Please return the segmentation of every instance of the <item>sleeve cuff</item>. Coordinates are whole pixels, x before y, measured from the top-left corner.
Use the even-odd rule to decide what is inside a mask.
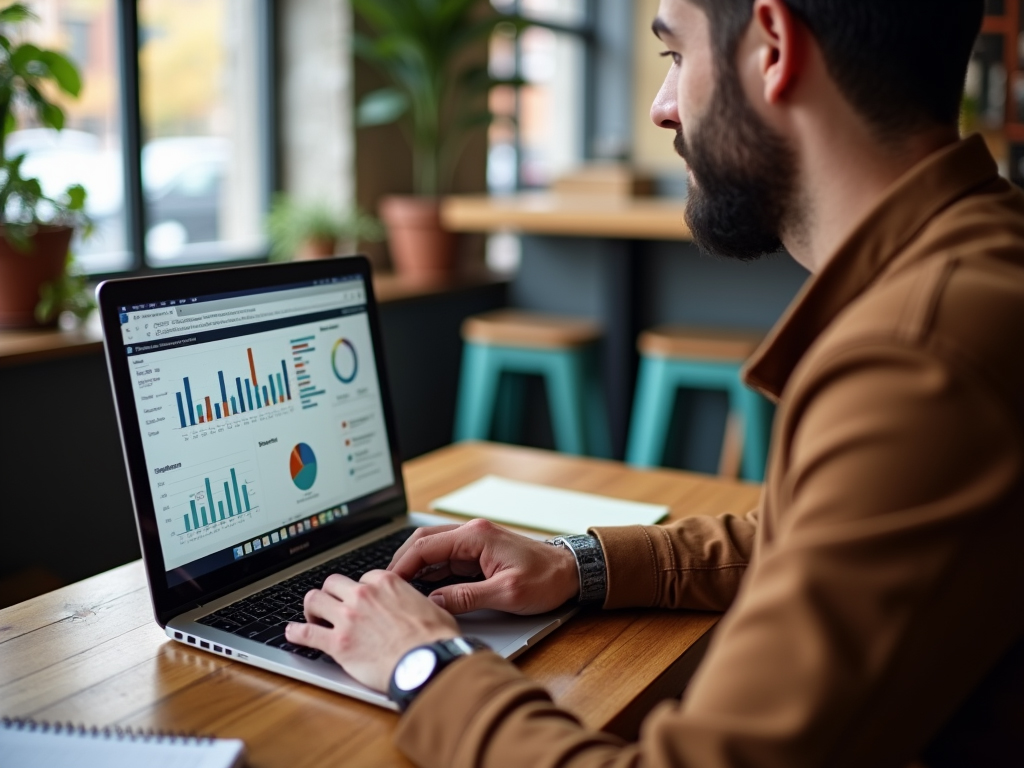
[[[649,534],[644,526],[593,528],[588,532],[598,538],[603,550],[607,571],[607,591],[603,608],[608,609],[635,607],[649,607],[656,604],[658,592],[658,570],[654,545]]]
[[[486,733],[509,709],[529,700],[551,701],[549,695],[541,688],[527,679],[509,662],[494,653],[483,652],[460,659],[441,672],[438,676],[413,702],[399,723],[395,738],[396,746],[415,763],[426,768],[447,768],[460,765],[477,765],[478,759],[472,752],[485,742]]]

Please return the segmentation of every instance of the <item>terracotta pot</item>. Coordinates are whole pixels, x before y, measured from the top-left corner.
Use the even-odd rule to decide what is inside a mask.
[[[40,299],[40,289],[43,284],[59,279],[64,269],[73,228],[41,226],[31,239],[32,249],[27,252],[20,251],[0,233],[0,328],[30,328],[39,326],[35,318],[35,309]],[[50,324],[56,324],[56,319]]]
[[[401,196],[389,196],[382,199],[380,206],[380,215],[387,227],[390,252],[397,273],[415,278],[434,278],[453,273],[456,267],[455,234],[442,228],[440,218],[440,201],[436,198]]]
[[[304,241],[298,250],[295,256],[295,260],[313,260],[333,257],[336,253],[337,247],[337,243],[335,239],[329,238],[311,238]]]

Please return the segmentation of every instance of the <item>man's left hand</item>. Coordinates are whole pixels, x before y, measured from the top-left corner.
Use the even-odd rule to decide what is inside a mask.
[[[291,623],[285,628],[288,642],[318,649],[330,655],[356,680],[379,691],[387,691],[393,669],[404,654],[415,647],[458,636],[460,632],[455,619],[446,611],[422,595],[395,573],[379,570],[367,572],[358,583],[340,574],[329,575],[321,589],[307,592],[304,603],[307,623]]]

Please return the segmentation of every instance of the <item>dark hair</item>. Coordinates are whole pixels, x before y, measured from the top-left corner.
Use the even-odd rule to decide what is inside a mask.
[[[853,107],[884,136],[937,124],[954,126],[958,121],[968,62],[983,19],[985,0],[785,0],[786,4],[809,29],[821,47],[830,74]],[[710,19],[713,46],[726,67],[732,67],[739,40],[751,21],[754,0],[690,0],[703,9]]]

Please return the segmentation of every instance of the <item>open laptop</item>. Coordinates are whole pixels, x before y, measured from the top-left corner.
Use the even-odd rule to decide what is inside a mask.
[[[415,527],[451,521],[408,512],[369,264],[363,256],[308,262],[109,281],[97,288],[106,352],[139,533],[156,620],[174,640],[393,709],[387,696],[358,684],[325,654],[287,643],[283,635],[285,621],[302,619],[302,596],[336,571],[358,579],[364,571],[384,566]],[[504,657],[512,658],[563,623],[574,611],[571,607],[543,616],[521,617],[489,611],[459,617],[464,633],[479,637]],[[415,584],[426,593],[438,585]]]

